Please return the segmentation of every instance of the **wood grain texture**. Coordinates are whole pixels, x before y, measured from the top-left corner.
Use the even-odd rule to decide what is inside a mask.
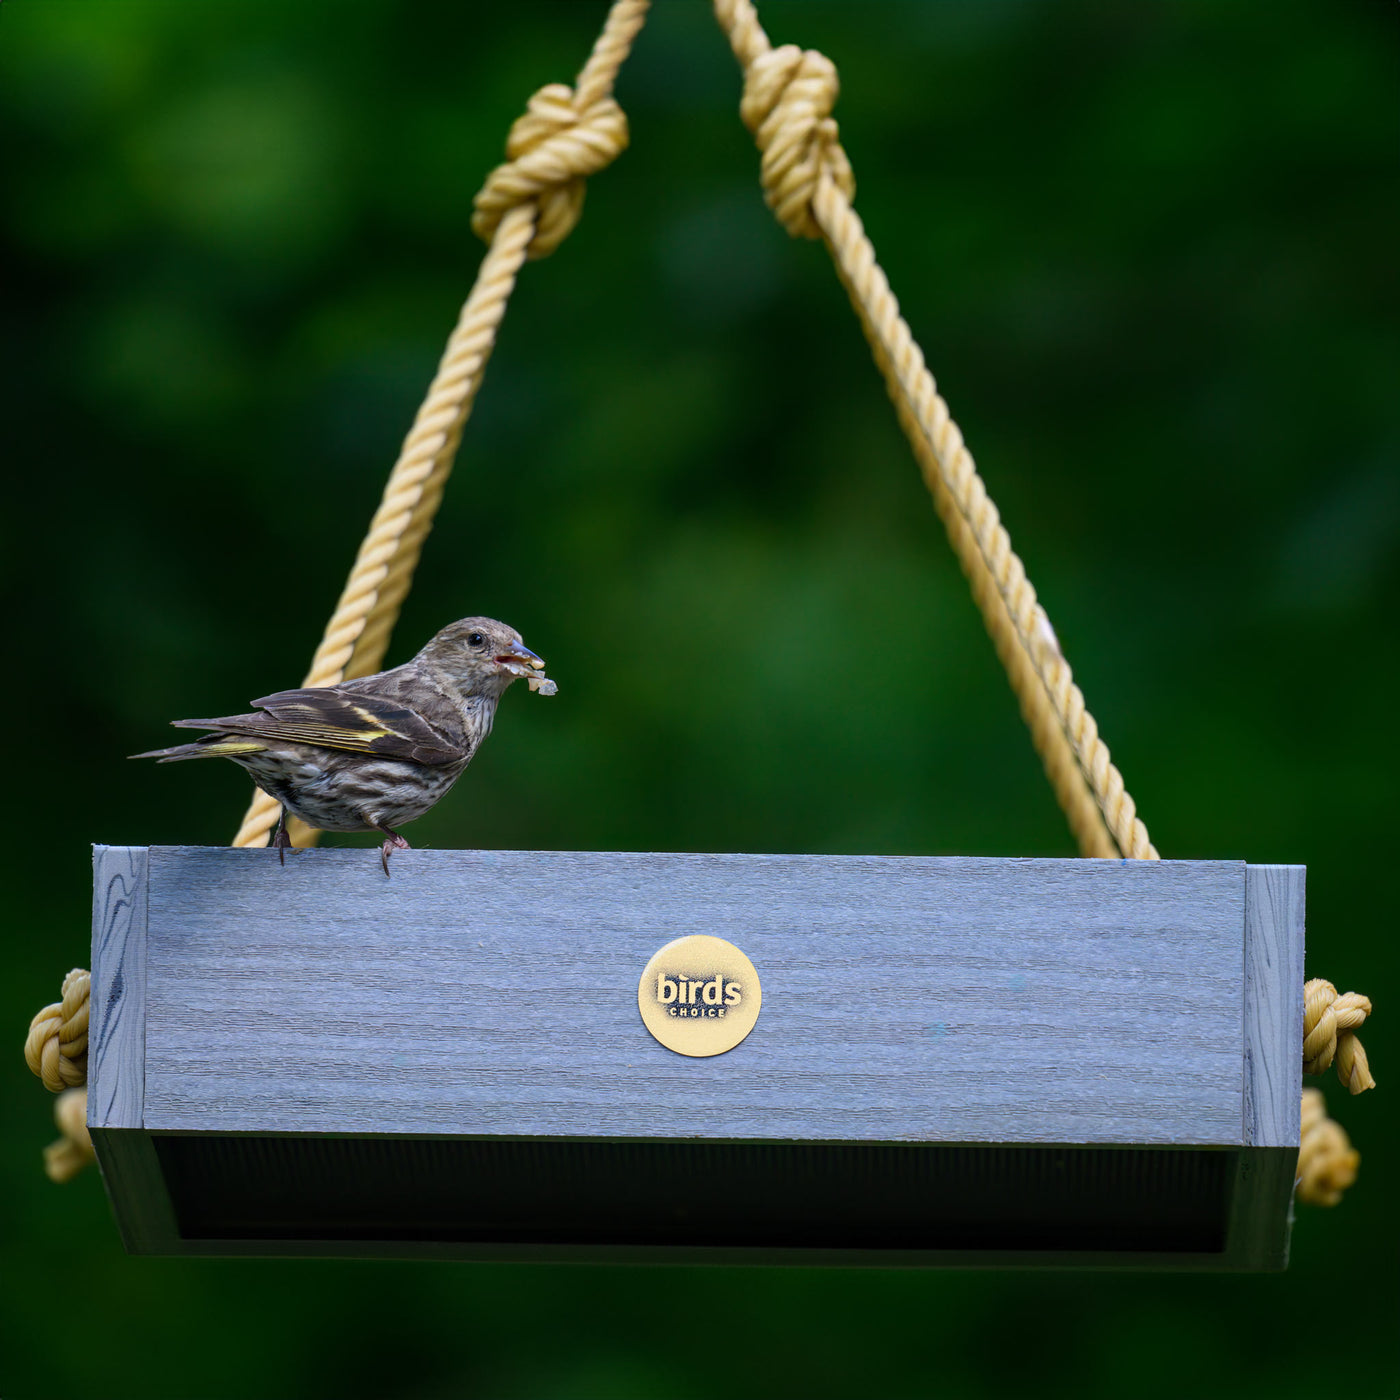
[[[150,854],[145,1126],[151,1130],[883,1141],[1240,1145],[1244,1115],[1243,1029],[1244,863],[516,852],[415,851],[398,854],[388,881],[370,850],[309,850],[290,855],[284,870],[269,851],[154,847]],[[765,1005],[753,1033],[736,1050],[706,1061],[677,1056],[650,1039],[637,1016],[637,977],[659,945],[686,933],[712,933],[736,943],[758,965]]]
[[[88,1127],[140,1128],[143,1120],[145,1058],[146,935],[148,858],[146,848],[95,846],[94,851],[93,928],[91,962]]]
[[[103,1179],[125,1246],[130,1253],[168,1253],[179,1240],[165,1184],[150,1139],[143,1129],[147,974],[146,958],[148,859],[146,848],[94,847],[93,935],[91,973],[88,1123]]]
[[[1302,1084],[1303,970],[1305,891],[1304,866],[1250,865],[1246,877],[1245,964],[1245,1143],[1261,1147],[1287,1147],[1296,1151],[1300,1140],[1300,1103]]]

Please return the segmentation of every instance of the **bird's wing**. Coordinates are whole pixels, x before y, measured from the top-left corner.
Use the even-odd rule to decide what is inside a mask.
[[[431,766],[445,765],[467,758],[467,751],[413,710],[396,701],[334,687],[287,690],[252,701],[263,713],[229,717],[210,721],[176,721],[178,727],[208,728],[407,760]]]

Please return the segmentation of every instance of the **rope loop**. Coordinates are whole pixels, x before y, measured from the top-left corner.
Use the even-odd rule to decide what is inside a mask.
[[[491,172],[474,202],[473,230],[488,243],[508,210],[532,201],[538,206],[535,232],[527,253],[531,259],[543,258],[556,249],[577,224],[583,206],[586,178],[608,166],[629,145],[626,115],[611,96],[600,97],[581,110],[575,104],[575,90],[564,84],[548,84],[531,96],[525,113],[512,125],[506,148],[508,161]]]
[[[66,1090],[55,1100],[54,1117],[61,1136],[44,1150],[45,1171],[51,1180],[60,1184],[67,1182],[80,1173],[95,1157],[92,1141],[86,1124],[87,1092],[86,1088],[71,1088]]]
[[[836,67],[824,54],[789,44],[766,50],[745,66],[740,113],[761,152],[761,181],[766,202],[790,236],[814,239],[823,235],[811,209],[822,177],[830,179],[850,202],[855,193],[853,170],[839,140],[838,123],[830,116],[840,90]]]
[[[1333,1207],[1339,1203],[1345,1190],[1353,1184],[1358,1173],[1360,1154],[1353,1148],[1344,1129],[1327,1115],[1322,1091],[1308,1087],[1302,1092],[1300,1149],[1297,1167],[1297,1197],[1300,1203]]]
[[[25,1057],[31,1071],[41,1078],[46,1088],[55,1093],[86,1084],[89,1013],[90,973],[82,969],[72,969],[63,980],[61,1001],[47,1006],[33,1018],[26,1040]]]
[[[1369,998],[1353,992],[1339,995],[1334,985],[1324,979],[1312,979],[1305,984],[1303,1067],[1306,1074],[1323,1074],[1335,1060],[1338,1077],[1353,1095],[1375,1087],[1364,1049],[1354,1033],[1370,1014],[1372,1007]]]

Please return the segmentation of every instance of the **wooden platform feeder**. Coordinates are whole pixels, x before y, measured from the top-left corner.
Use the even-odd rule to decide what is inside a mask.
[[[267,850],[96,848],[89,1118],[96,1150],[127,1248],[157,1254],[367,1255],[668,1261],[1283,1268],[1299,1135],[1304,870],[1229,862],[438,851],[401,852],[387,881],[370,850],[306,850],[280,864]],[[663,1047],[642,1024],[638,980],[659,947],[691,933],[720,936],[746,953],[761,977],[762,1007],[750,1034],[729,1052],[698,1059]]]

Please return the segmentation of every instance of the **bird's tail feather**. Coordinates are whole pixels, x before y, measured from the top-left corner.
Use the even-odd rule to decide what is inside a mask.
[[[170,762],[209,757],[230,757],[263,750],[267,745],[257,741],[235,739],[212,735],[205,739],[164,749],[146,752],[130,756],[132,758],[153,758],[160,762]]]

